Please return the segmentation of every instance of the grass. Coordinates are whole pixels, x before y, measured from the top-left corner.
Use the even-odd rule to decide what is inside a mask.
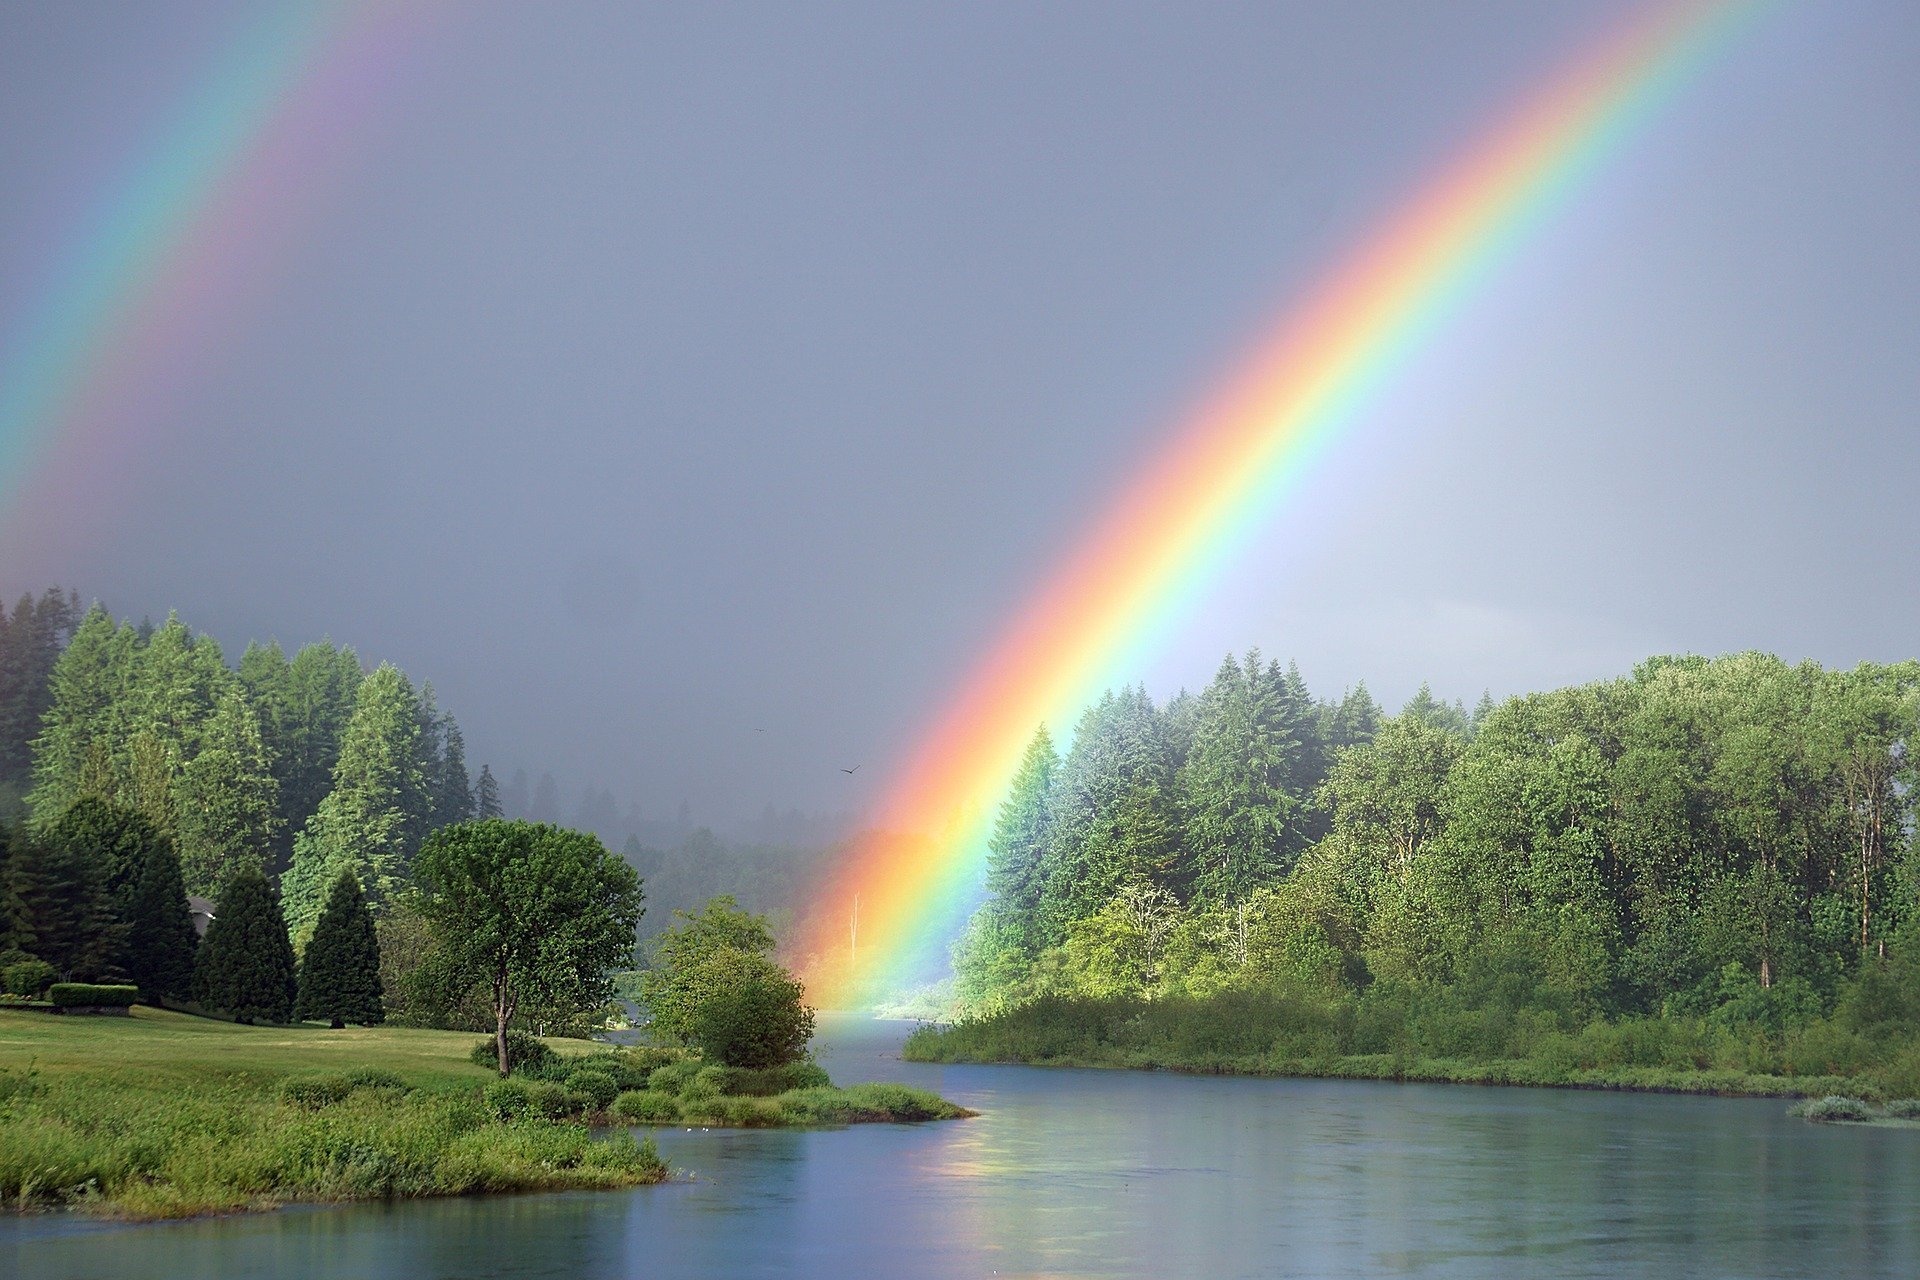
[[[976,1115],[928,1091],[891,1083],[867,1083],[843,1087],[813,1085],[764,1096],[737,1094],[675,1093],[655,1088],[623,1091],[615,1100],[610,1113],[615,1120],[631,1124],[686,1124],[707,1127],[813,1127],[868,1123],[906,1123],[961,1118]]]
[[[164,1218],[263,1208],[291,1201],[366,1199],[636,1185],[664,1180],[668,1169],[648,1144],[624,1132],[596,1141],[585,1123],[539,1116],[502,1120],[482,1099],[491,1074],[466,1062],[469,1034],[394,1028],[248,1027],[142,1008],[129,1019],[73,1018],[0,1009],[0,1197],[14,1210],[67,1205],[117,1217]]]
[[[908,1038],[902,1055],[909,1060],[1168,1070],[1204,1073],[1623,1090],[1800,1098],[1840,1095],[1877,1100],[1912,1097],[1920,1088],[1920,1052],[1906,1037],[1869,1035],[1822,1023],[1789,1035],[1731,1031],[1697,1019],[1649,1018],[1596,1021],[1569,1030],[1529,1011],[1417,1010],[1412,1017],[1283,992],[1235,992],[1213,997],[1156,1001],[1048,999],[945,1027],[921,1027]]]

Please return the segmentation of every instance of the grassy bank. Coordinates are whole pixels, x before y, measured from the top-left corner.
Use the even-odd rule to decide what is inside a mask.
[[[68,1205],[112,1215],[152,1219],[260,1208],[291,1201],[371,1199],[634,1185],[662,1181],[668,1171],[650,1147],[623,1133],[596,1141],[585,1123],[533,1115],[504,1119],[483,1100],[490,1073],[466,1062],[472,1035],[394,1028],[249,1027],[141,1008],[130,1019],[69,1017],[0,1010],[0,1195],[10,1209]]]
[[[996,1063],[1183,1071],[1203,1073],[1651,1091],[1800,1098],[1839,1095],[1876,1100],[1920,1096],[1920,1051],[1911,1040],[1891,1034],[1879,1037],[1820,1023],[1792,1033],[1737,1032],[1697,1019],[1631,1019],[1564,1030],[1512,1011],[1433,1010],[1373,1020],[1357,1003],[1286,992],[1232,992],[1202,999],[1136,1000],[1049,999],[944,1027],[921,1027],[908,1038],[902,1055],[911,1061]]]

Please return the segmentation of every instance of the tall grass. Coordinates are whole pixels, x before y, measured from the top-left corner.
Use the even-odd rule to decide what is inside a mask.
[[[933,1062],[1014,1062],[1235,1073],[1634,1089],[1785,1096],[1913,1097],[1920,1094],[1920,1037],[1900,1028],[1852,1026],[1837,1018],[1815,1018],[1789,1030],[1773,1031],[1690,1017],[1635,1017],[1573,1025],[1551,1011],[1495,1005],[1468,1007],[1432,991],[1378,990],[1361,997],[1277,986],[1161,1000],[1048,998],[948,1026],[919,1028],[906,1041],[905,1058]]]

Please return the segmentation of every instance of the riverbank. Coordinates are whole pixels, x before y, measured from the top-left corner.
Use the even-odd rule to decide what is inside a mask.
[[[1204,1074],[1470,1084],[1733,1096],[1812,1098],[1839,1095],[1879,1101],[1920,1095],[1920,1058],[1909,1043],[1831,1036],[1823,1047],[1805,1038],[1788,1049],[1759,1036],[1737,1037],[1694,1020],[1650,1019],[1591,1024],[1575,1032],[1540,1030],[1496,1036],[1463,1031],[1459,1038],[1526,1044],[1526,1055],[1455,1055],[1427,1052],[1405,1041],[1380,1052],[1352,1052],[1353,1026],[1302,1016],[1302,1007],[1290,997],[1239,993],[1231,998],[1158,1002],[1049,1000],[954,1024],[919,1028],[906,1039],[901,1055],[908,1061],[1146,1070]],[[1844,1062],[1846,1070],[1792,1070],[1795,1059],[1824,1066]]]
[[[0,1010],[0,1194],[11,1211],[66,1206],[108,1216],[151,1220],[260,1209],[297,1201],[345,1201],[644,1185],[665,1180],[669,1170],[651,1146],[626,1132],[596,1138],[585,1123],[534,1115],[504,1118],[483,1100],[490,1073],[465,1061],[472,1035],[414,1029],[245,1026],[140,1007],[130,1018],[92,1019]]]
[[[670,1172],[650,1139],[635,1141],[633,1126],[685,1123],[714,1127],[794,1127],[945,1119],[972,1114],[928,1092],[891,1083],[832,1088],[822,1074],[766,1097],[739,1093],[766,1083],[746,1074],[682,1061],[664,1069],[637,1053],[579,1041],[550,1040],[555,1079],[506,1079],[470,1059],[475,1035],[419,1029],[248,1026],[139,1007],[127,1018],[99,1019],[0,1009],[0,1200],[12,1212],[65,1206],[105,1216],[153,1220],[262,1209],[293,1202],[374,1200],[637,1186],[665,1181]]]

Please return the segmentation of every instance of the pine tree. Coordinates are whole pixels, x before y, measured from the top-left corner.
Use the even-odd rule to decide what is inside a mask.
[[[350,871],[342,871],[335,881],[301,962],[294,1016],[298,1020],[327,1020],[336,1029],[350,1022],[371,1026],[384,1020],[380,974],[380,956],[373,918],[357,880]]]
[[[1381,711],[1362,681],[1344,694],[1340,702],[1327,707],[1322,735],[1326,744],[1330,768],[1332,754],[1341,748],[1364,744],[1370,741],[1378,730],[1383,718]]]
[[[529,785],[526,770],[522,768],[516,768],[505,787],[502,797],[503,815],[509,819],[527,818],[530,806]]]
[[[1305,705],[1298,705],[1284,674],[1253,651],[1242,665],[1229,656],[1203,695],[1193,747],[1179,781],[1187,863],[1183,876],[1195,900],[1209,905],[1239,902],[1256,889],[1279,880],[1305,845],[1297,822],[1302,799],[1291,789],[1297,776]]]
[[[184,768],[174,789],[183,874],[190,892],[211,895],[236,863],[247,860],[266,868],[274,856],[280,819],[277,786],[257,716],[237,689],[222,693],[217,710],[204,732],[201,750]]]
[[[194,928],[177,855],[170,841],[158,837],[144,846],[141,864],[122,917],[126,930],[123,967],[148,1002],[159,1005],[167,999],[189,998],[199,940]]]
[[[4,604],[0,604],[0,813],[22,800],[31,782],[31,745],[51,700],[50,678],[61,653],[81,615],[77,595],[50,588],[36,601],[30,594],[22,596],[9,617]]]
[[[285,880],[288,915],[298,937],[305,938],[314,926],[330,886],[343,870],[352,872],[374,904],[385,902],[404,882],[413,848],[411,802],[425,792],[418,766],[419,713],[417,700],[404,675],[391,665],[383,665],[362,683],[336,764],[334,787],[296,840],[293,862]]]
[[[85,615],[56,663],[48,682],[48,706],[33,745],[33,786],[27,801],[36,831],[58,819],[86,791],[110,784],[115,746],[125,739],[118,722],[138,649],[134,628],[116,625],[105,609],[96,604]]]
[[[432,808],[434,829],[470,820],[475,817],[475,800],[465,758],[464,735],[450,712],[440,715],[440,748],[433,788]]]
[[[551,773],[543,772],[536,784],[531,798],[528,818],[537,823],[559,824],[560,819],[560,800],[557,785]]]
[[[273,748],[280,785],[280,813],[288,838],[303,830],[333,787],[335,771],[346,727],[352,716],[364,677],[355,652],[324,641],[303,646],[287,666],[287,705]]]
[[[278,895],[258,867],[246,862],[235,869],[221,890],[213,919],[200,948],[192,980],[193,997],[202,1007],[231,1015],[239,1022],[286,1023],[291,1018],[297,987],[296,965]]]
[[[12,851],[9,870],[10,888],[15,901],[14,944],[53,966],[65,980],[91,981],[114,976],[124,931],[117,923],[106,888],[106,872],[101,859],[83,846],[30,837]]]
[[[1008,796],[1000,808],[988,846],[987,881],[990,909],[1001,921],[996,936],[1017,939],[1021,950],[1029,954],[1038,952],[1040,938],[1038,915],[1041,889],[1042,864],[1049,838],[1048,794],[1060,760],[1049,730],[1042,724],[1024,752]]]
[[[490,820],[504,817],[499,785],[487,765],[483,764],[474,792],[474,816],[480,820]]]

